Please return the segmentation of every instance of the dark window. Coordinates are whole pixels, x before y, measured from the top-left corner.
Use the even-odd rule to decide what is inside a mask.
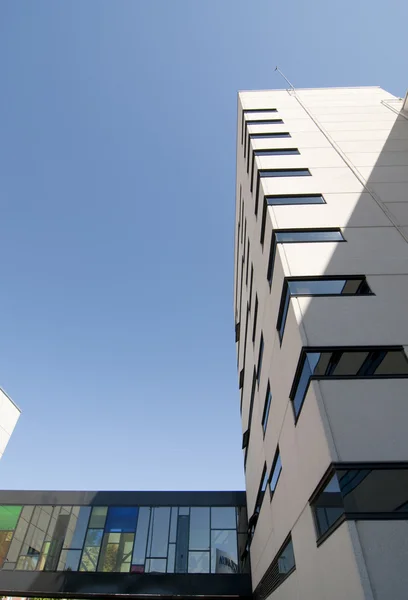
[[[248,281],[249,263],[249,259],[250,245],[250,241],[248,240],[247,252],[246,269],[246,285],[248,285]]]
[[[265,434],[268,421],[268,417],[269,415],[272,398],[271,390],[270,389],[270,383],[268,382],[263,413],[262,420],[262,426],[264,434]]]
[[[235,328],[235,342],[239,342],[240,338],[240,323],[236,323]]]
[[[300,194],[298,195],[288,195],[270,196],[266,196],[265,198],[267,205],[271,206],[278,205],[296,205],[319,204],[325,204],[325,200],[321,194],[310,194],[308,195]]]
[[[244,139],[245,120],[245,116],[248,114],[255,113],[262,113],[266,114],[271,113],[276,113],[278,109],[274,108],[270,108],[268,109],[243,109],[242,112],[241,134],[241,145],[243,145]]]
[[[251,308],[252,289],[253,287],[253,277],[254,273],[253,264],[251,264],[250,284],[249,295],[249,300],[248,298],[249,304],[249,311]]]
[[[285,279],[282,294],[277,325],[277,329],[279,333],[280,341],[282,342],[290,299],[291,297],[302,296],[342,296],[371,295],[372,293],[368,285],[364,276],[349,276],[345,277],[321,277],[298,279]]]
[[[254,150],[252,154],[252,158],[251,177],[250,190],[252,194],[253,188],[254,171],[255,163],[255,157],[260,156],[270,156],[293,155],[299,155],[300,153],[297,148],[283,148],[279,149],[262,149]]]
[[[267,486],[268,480],[268,476],[266,463],[265,462],[263,469],[260,485],[258,491],[255,507],[255,512],[258,513],[260,512],[264,496]]]
[[[253,375],[250,401],[248,421],[248,441],[247,445],[245,449],[244,463],[244,467],[246,466],[246,462],[249,444],[249,437],[250,435],[252,418],[254,401],[255,397],[256,387],[256,371],[254,367]]]
[[[244,136],[245,134],[244,147],[244,159],[247,155],[247,151],[249,158],[250,150],[250,141],[251,135],[249,132],[247,136],[248,125],[252,126],[255,125],[282,125],[284,120],[277,118],[275,119],[262,119],[256,120],[258,119],[245,120],[245,131]]]
[[[380,464],[366,464],[349,466],[340,464],[335,466],[323,488],[315,494],[311,502],[315,518],[318,538],[324,535],[329,529],[334,530],[334,525],[339,525],[344,518],[369,520],[374,518],[407,520],[408,516],[408,465],[380,463]]]
[[[244,449],[248,446],[250,431],[249,433],[249,429],[248,429],[244,432],[243,436],[242,445],[242,449]]]
[[[264,347],[264,343],[263,334],[261,333],[258,358],[257,372],[257,376],[258,386],[259,384],[262,366],[263,355]]]
[[[302,169],[262,169],[258,170],[256,190],[255,205],[255,214],[257,216],[259,199],[260,181],[263,178],[271,178],[275,177],[279,178],[288,177],[295,177],[312,176],[308,168],[304,168]]]
[[[239,388],[240,390],[243,386],[244,380],[244,368],[240,371],[239,380]]]
[[[279,243],[300,243],[341,242],[345,241],[340,229],[313,229],[308,230],[280,230],[274,231],[272,235],[267,272],[267,279],[270,285],[272,284],[275,257],[276,253],[276,245]]]
[[[291,538],[290,536],[272,562],[270,566],[254,591],[254,600],[264,600],[283,583],[286,578],[289,577],[296,567],[293,546]]]
[[[246,358],[247,336],[248,332],[249,312],[249,308],[247,305],[246,318],[245,330],[244,339],[244,344],[243,365],[242,372],[243,374],[245,370]],[[244,390],[242,385],[241,388],[240,412],[242,416],[242,408],[243,394]],[[243,385],[244,383],[244,379],[242,379],[242,383]]]
[[[270,482],[269,482],[271,494],[275,491],[280,475],[282,468],[281,460],[280,456],[279,447],[276,452],[271,471]]]
[[[315,349],[302,350],[290,396],[293,403],[294,414],[297,420],[311,379],[343,378],[347,379],[368,377],[373,378],[395,378],[408,377],[408,362],[406,354],[402,348],[344,348],[340,347],[335,349]]]
[[[257,323],[258,307],[258,298],[256,293],[255,302],[254,314],[253,321],[253,325],[252,340],[253,344],[255,342],[256,330]]]

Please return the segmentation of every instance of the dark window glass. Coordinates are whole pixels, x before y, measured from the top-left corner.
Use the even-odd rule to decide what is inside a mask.
[[[344,241],[344,237],[339,229],[335,230],[320,229],[316,230],[301,230],[279,231],[275,231],[272,236],[270,250],[267,273],[267,279],[270,285],[272,284],[274,265],[276,253],[276,245],[279,243],[300,243],[319,242]]]
[[[272,493],[275,491],[280,475],[282,468],[281,460],[279,451],[279,447],[276,453],[273,465],[271,472],[270,483],[270,489]]]
[[[253,264],[251,264],[251,271],[250,280],[249,299],[249,303],[248,307],[250,311],[251,308],[252,289],[253,287],[253,277],[254,273]]]
[[[276,113],[278,109],[272,108],[270,109],[244,109],[242,112],[241,134],[241,145],[243,145],[244,140],[245,118],[246,115],[254,113],[262,113],[266,114],[271,113]]]
[[[341,241],[345,241],[340,230],[326,230],[322,229],[320,230],[303,230],[281,231],[277,231],[275,235],[277,243],[297,243],[318,242]]]
[[[257,496],[255,507],[255,512],[258,513],[260,512],[264,496],[267,486],[268,480],[268,476],[266,463],[265,462],[263,469],[260,483]]]
[[[326,278],[322,278],[299,280],[286,280],[283,286],[282,296],[277,326],[279,332],[280,340],[282,341],[291,296],[302,296],[359,295],[371,295],[371,290],[367,284],[363,285],[365,278],[360,277],[358,278],[344,278],[340,279]]]
[[[264,600],[285,581],[286,578],[294,571],[296,567],[293,546],[291,538],[289,538],[272,562],[270,566],[257,586],[254,592],[254,597],[257,600]]]
[[[259,197],[260,187],[260,181],[262,178],[285,177],[296,177],[311,176],[310,170],[306,168],[304,169],[264,169],[258,170],[255,201],[255,216],[258,212]]]
[[[253,326],[252,339],[253,343],[255,342],[256,330],[257,323],[258,307],[258,298],[256,294],[255,300],[255,304],[253,322]]]
[[[257,375],[257,379],[259,385],[262,366],[264,347],[264,343],[263,334],[261,333],[258,358]]]
[[[248,239],[247,252],[246,269],[246,282],[245,280],[246,285],[248,285],[248,281],[249,263],[249,258],[250,246],[250,242]]]
[[[268,381],[268,386],[267,388],[264,407],[262,419],[262,427],[265,435],[269,415],[272,398],[272,396],[269,383]]]
[[[209,507],[191,507],[190,520],[189,547],[190,550],[210,550],[210,511]]]
[[[296,205],[319,204],[325,204],[325,200],[321,194],[315,194],[311,195],[293,195],[267,196],[265,197],[266,201],[269,206],[280,205]]]
[[[249,440],[249,435],[250,433],[248,428],[244,433],[243,436],[242,445],[242,449],[244,449],[247,447]]]
[[[334,351],[325,351],[317,352],[309,351],[302,353],[300,361],[301,366],[291,391],[291,397],[296,418],[299,413],[303,403],[309,382],[311,377],[317,378],[338,377],[350,378],[357,377],[408,377],[408,359],[403,349],[390,349],[384,348],[366,349],[347,349],[339,348]]]
[[[299,155],[300,153],[297,148],[283,148],[279,149],[264,149],[254,150],[252,154],[252,162],[251,175],[250,190],[252,194],[253,189],[253,185],[255,166],[255,157],[260,156],[269,156],[292,155]]]
[[[244,153],[244,158],[248,155],[248,160],[250,153],[250,145],[251,133],[247,133],[248,129],[248,125],[252,126],[255,125],[282,125],[283,123],[282,119],[266,119],[262,120],[258,119],[256,120],[247,120],[245,124],[245,130]],[[247,168],[248,171],[248,165]]]
[[[149,538],[150,542],[148,545],[148,552],[151,557],[167,557],[167,551],[170,520],[170,507],[154,507],[152,511],[153,527],[151,524],[151,535]]]
[[[237,572],[238,568],[237,535],[235,530],[211,530],[211,573],[219,573],[232,574]],[[221,558],[226,555],[235,564],[235,568]]]
[[[212,529],[236,529],[237,520],[235,507],[211,507],[211,525]]]
[[[344,509],[337,476],[335,474],[330,480],[314,505],[315,519],[319,537],[325,533],[344,513]]]
[[[108,513],[105,529],[108,532],[133,532],[136,530],[136,526],[138,513],[138,507],[110,507]]]

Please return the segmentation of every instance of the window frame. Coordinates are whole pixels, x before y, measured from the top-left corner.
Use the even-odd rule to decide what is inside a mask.
[[[253,120],[255,119],[245,119],[244,145],[244,159],[247,159],[247,173],[249,167],[250,145],[250,139],[251,133],[248,129],[248,124],[249,126],[258,125],[283,125],[284,121],[279,117],[276,118],[266,119]]]
[[[280,453],[279,445],[278,443],[275,453],[270,473],[268,484],[270,492],[270,500],[272,501],[274,495],[282,472],[282,461]],[[277,465],[278,461],[280,462],[280,468],[274,485],[274,489],[272,491],[271,485],[273,477],[274,478]]]
[[[254,173],[255,163],[255,158],[259,156],[286,156],[299,155],[301,154],[298,148],[259,148],[252,151],[252,161],[250,183],[250,192],[253,192]]]
[[[262,427],[263,431],[263,436],[265,437],[269,417],[270,409],[272,401],[272,394],[270,385],[270,381],[268,379],[268,381],[265,398],[264,405],[261,422]]]
[[[246,114],[257,113],[276,113],[279,111],[275,108],[268,108],[258,109],[254,108],[248,109],[242,108],[241,127],[241,145],[243,145],[244,141],[244,132],[245,120],[246,122],[245,116]]]
[[[306,168],[293,168],[257,169],[257,178],[255,198],[255,216],[257,216],[258,212],[260,185],[260,183],[262,178],[266,179],[298,177],[305,177],[312,176],[310,169],[305,167]],[[266,173],[282,173],[279,175],[266,175]],[[296,173],[303,173],[301,174],[293,174]]]
[[[276,253],[277,244],[312,243],[346,243],[347,241],[341,228],[337,227],[327,227],[325,228],[300,228],[290,229],[286,228],[282,229],[276,229],[272,231],[267,269],[267,280],[271,289],[273,280],[273,276]],[[333,232],[340,233],[343,239],[333,240],[311,240],[303,241],[295,240],[281,241],[277,240],[277,234],[284,233],[306,233],[309,232]]]
[[[408,379],[408,373],[404,374],[389,374],[349,375],[311,375],[308,380],[302,400],[297,415],[294,405],[294,400],[308,353],[326,353],[339,354],[340,358],[345,352],[354,353],[365,352],[370,353],[378,351],[395,352],[397,351],[403,353],[408,364],[408,357],[402,345],[386,345],[382,346],[306,346],[302,347],[300,353],[292,384],[289,395],[291,401],[296,426],[300,416],[308,390],[312,381],[329,380],[354,380],[377,379]]]
[[[293,276],[285,277],[283,282],[281,298],[278,314],[276,329],[277,329],[281,346],[282,344],[288,311],[291,298],[298,297],[360,297],[375,296],[367,282],[367,279],[365,275],[325,275],[321,276]],[[293,294],[289,293],[289,283],[296,281],[303,282],[312,281],[344,281],[361,280],[361,284],[366,283],[369,289],[368,293],[361,294],[353,293],[320,293],[316,294],[310,293],[297,293]],[[289,243],[287,242],[278,242],[281,243]],[[286,302],[287,296],[288,298],[288,302]]]

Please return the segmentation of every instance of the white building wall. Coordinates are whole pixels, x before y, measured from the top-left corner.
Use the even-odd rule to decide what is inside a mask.
[[[246,479],[249,515],[253,512],[265,460],[270,471],[278,444],[282,462],[282,472],[272,501],[266,492],[251,547],[251,564],[254,590],[288,535],[292,534],[297,570],[273,593],[270,598],[335,599],[374,598],[378,600],[406,598],[406,584],[396,582],[398,567],[389,560],[379,569],[380,553],[370,549],[380,529],[384,542],[408,559],[404,536],[394,536],[395,522],[343,523],[319,548],[316,544],[316,535],[309,500],[332,461],[407,461],[408,379],[325,381],[311,383],[299,418],[296,424],[289,395],[301,350],[305,346],[408,345],[408,120],[399,114],[402,104],[379,87],[285,91],[240,92],[238,106],[237,185],[235,261],[235,321],[241,325],[238,346],[238,373],[243,369],[242,410],[242,431],[248,428],[253,369],[257,364],[261,331],[265,344],[261,377],[255,391],[246,468]],[[349,297],[293,298],[290,303],[282,345],[276,327],[284,277],[323,275],[365,275],[374,296]],[[253,139],[248,148],[252,149],[299,148],[300,155],[255,157],[254,191],[250,190],[252,153],[248,164],[241,141],[242,109],[277,108],[277,113],[248,113],[246,119],[282,118],[283,124],[247,125],[249,133],[290,132],[291,138]],[[302,229],[340,226],[346,243],[277,244],[271,289],[266,278],[272,232],[276,229]],[[323,194],[326,204],[268,207],[263,247],[260,239],[264,195]],[[310,169],[311,177],[262,178],[259,189],[258,216],[254,216],[257,169]],[[268,380],[273,396],[267,429],[264,437],[261,422]],[[255,295],[258,299],[258,311],[253,342]],[[388,577],[394,578],[392,586],[378,582]],[[249,303],[247,342],[245,338],[246,313]],[[255,273],[250,297],[251,264]]]
[[[7,395],[4,391],[0,389],[0,459],[3,455],[6,447],[13,431],[20,416],[21,411],[20,410]]]

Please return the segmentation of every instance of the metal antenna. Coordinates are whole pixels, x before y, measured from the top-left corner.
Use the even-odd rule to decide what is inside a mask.
[[[275,68],[275,69],[285,80],[289,85],[291,89],[295,92],[295,89],[293,85],[292,84],[282,72],[278,67],[277,65]]]

